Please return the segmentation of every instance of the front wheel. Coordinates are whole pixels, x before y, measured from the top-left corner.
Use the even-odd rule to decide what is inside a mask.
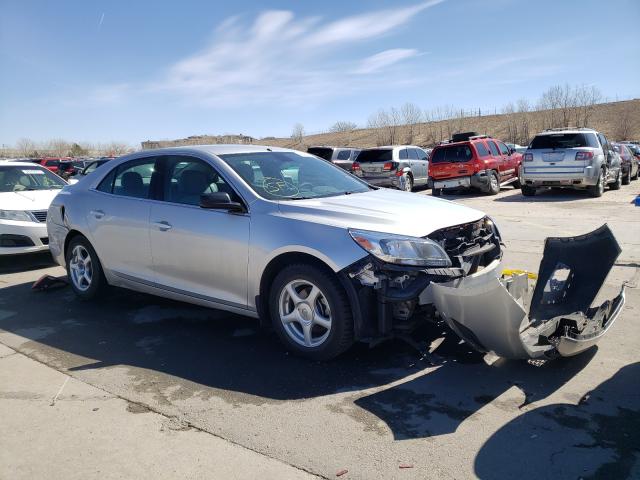
[[[629,183],[624,183],[624,181],[621,170],[619,170],[617,174],[616,179],[614,183],[610,184],[609,188],[612,190],[620,190],[622,183],[627,184]]]
[[[628,172],[622,179],[622,184],[625,185],[629,185],[631,181],[631,167]]]
[[[434,196],[438,197],[442,195],[442,189],[440,188],[432,188],[432,196]]]
[[[76,236],[69,244],[66,254],[66,262],[67,274],[72,288],[77,296],[87,300],[95,298],[101,294],[106,289],[107,285],[100,262],[95,251],[89,241],[84,236]]]
[[[269,297],[269,307],[273,326],[281,340],[290,351],[298,355],[314,360],[328,360],[347,350],[353,343],[353,320],[350,306],[346,293],[333,273],[310,264],[294,264],[284,268],[274,279]]]

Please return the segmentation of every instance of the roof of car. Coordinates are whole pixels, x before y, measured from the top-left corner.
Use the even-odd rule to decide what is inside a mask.
[[[417,148],[422,149],[422,147],[415,145],[386,145],[382,146],[373,147],[365,148],[361,149],[364,150],[372,150],[383,149],[404,148]]]
[[[0,162],[0,166],[22,166],[34,168],[44,168],[39,164],[31,162],[19,161],[21,162],[15,161],[7,161],[5,162]]]
[[[567,128],[565,129],[552,129],[546,130],[537,134],[538,135],[545,135],[562,134],[571,133],[569,134],[586,133],[597,133],[596,129],[584,128]]]
[[[138,153],[169,154],[178,152],[193,151],[204,152],[215,155],[257,152],[266,152],[270,151],[279,152],[294,152],[295,150],[279,147],[259,145],[227,144],[215,144],[211,145],[193,145],[172,147],[150,150],[146,150]]]

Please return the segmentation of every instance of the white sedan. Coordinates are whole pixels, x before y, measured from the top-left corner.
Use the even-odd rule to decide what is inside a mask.
[[[66,185],[65,181],[45,168],[26,162],[1,162],[0,167],[0,255],[22,254],[48,250],[49,244],[46,223],[47,212],[50,204],[59,191]]]

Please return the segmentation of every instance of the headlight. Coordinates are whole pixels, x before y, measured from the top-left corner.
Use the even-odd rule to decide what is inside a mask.
[[[0,219],[3,220],[21,221],[34,222],[34,220],[29,213],[25,211],[13,210],[0,210]]]
[[[441,246],[432,240],[414,237],[377,232],[357,230],[349,230],[351,237],[366,251],[383,261],[394,264],[433,267],[451,267],[451,262],[447,254]]]

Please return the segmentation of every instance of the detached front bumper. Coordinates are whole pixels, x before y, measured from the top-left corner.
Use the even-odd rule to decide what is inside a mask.
[[[478,351],[491,352],[506,358],[523,359],[547,358],[576,355],[593,346],[607,333],[619,316],[625,303],[624,286],[616,297],[596,307],[591,306],[620,252],[620,248],[609,228],[605,225],[590,233],[575,237],[547,239],[537,281],[534,286],[530,274],[524,273],[502,275],[500,256],[496,256],[484,267],[476,269],[470,274],[464,274],[461,269],[439,269],[424,270],[400,287],[392,287],[376,281],[377,272],[371,268],[356,273],[351,277],[370,286],[369,292],[358,291],[359,316],[370,320],[361,321],[368,329],[369,336],[388,336],[399,329],[405,331],[419,320],[436,319],[439,315],[461,338]],[[370,306],[375,299],[375,310]],[[377,322],[371,322],[370,318],[377,318]],[[388,271],[380,276],[390,276]]]

